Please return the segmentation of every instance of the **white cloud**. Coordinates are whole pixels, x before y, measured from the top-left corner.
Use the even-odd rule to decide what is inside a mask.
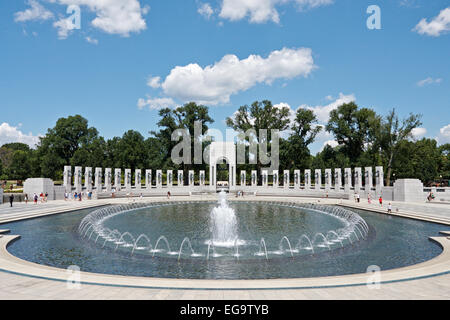
[[[418,82],[417,81],[417,86],[422,87],[428,85],[434,84],[438,84],[442,82],[442,78],[438,78],[434,79],[431,77],[427,77],[427,78],[422,80]]]
[[[450,143],[450,124],[447,125],[440,129],[440,133],[438,138],[437,139],[439,143],[439,144],[443,144]]]
[[[413,138],[415,139],[419,139],[423,138],[426,134],[427,133],[427,129],[425,128],[414,128],[411,133]]]
[[[161,87],[161,77],[157,76],[158,77],[149,77],[147,81],[147,85],[150,87],[155,89]]]
[[[85,38],[87,42],[93,44],[97,45],[98,44],[98,40],[90,37],[88,36]]]
[[[47,20],[53,18],[53,13],[43,7],[38,1],[34,0],[30,0],[26,3],[31,7],[23,11],[17,12],[14,14],[15,18],[14,19],[15,22],[23,22],[37,20]]]
[[[155,110],[165,108],[169,108],[176,107],[176,104],[173,99],[169,98],[152,98],[148,97],[147,99],[139,98],[137,104],[138,108],[142,110],[143,108],[147,107],[152,110]]]
[[[340,144],[335,140],[328,140],[323,143],[323,147],[322,149],[326,146],[328,145],[333,148],[337,147]]]
[[[214,12],[210,4],[208,3],[204,3],[200,5],[197,12],[204,17],[209,20],[213,14]]]
[[[60,39],[65,39],[68,37],[72,30],[76,29],[76,26],[70,18],[62,18],[59,20],[54,22],[53,25],[57,30],[59,40]]]
[[[19,129],[20,125],[16,127],[10,125],[4,122],[0,126],[0,146],[4,144],[9,143],[19,142],[27,144],[31,147],[34,148],[39,141],[39,136],[35,136],[31,133],[25,134]]]
[[[291,79],[300,76],[308,76],[315,67],[311,49],[307,48],[293,49],[284,48],[281,50],[272,51],[266,59],[258,55],[252,55],[245,59],[241,60],[235,55],[227,55],[213,65],[209,65],[204,68],[195,63],[184,66],[178,66],[171,70],[170,74],[166,78],[162,84],[163,91],[167,96],[178,99],[184,102],[195,101],[195,102],[214,105],[228,103],[231,95],[247,90],[259,83],[264,83],[269,84],[278,79]]]
[[[439,36],[450,31],[450,7],[447,8],[440,11],[439,15],[435,17],[429,22],[424,18],[417,24],[413,30],[423,35],[424,34],[435,37]]]
[[[280,21],[279,13],[276,6],[291,3],[296,4],[299,8],[301,10],[309,9],[331,4],[335,1],[332,0],[222,0],[221,10],[219,16],[224,19],[235,21],[241,20],[249,16],[250,23],[264,23],[270,21],[278,24]]]
[[[316,115],[320,123],[327,123],[329,118],[329,116],[331,111],[336,109],[340,106],[347,103],[354,102],[356,99],[354,95],[355,94],[345,95],[342,93],[340,93],[338,98],[334,101],[327,105],[323,106],[318,106],[310,107],[312,106],[303,105],[302,107],[313,111]],[[329,95],[328,98],[330,97]]]

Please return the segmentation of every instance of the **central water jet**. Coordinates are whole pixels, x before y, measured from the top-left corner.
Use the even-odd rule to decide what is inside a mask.
[[[236,215],[234,209],[229,207],[226,197],[226,193],[223,191],[219,193],[219,206],[214,208],[211,212],[210,227],[212,234],[212,242],[216,248],[218,246],[225,247],[231,247],[235,246],[236,241],[237,237],[237,224]]]

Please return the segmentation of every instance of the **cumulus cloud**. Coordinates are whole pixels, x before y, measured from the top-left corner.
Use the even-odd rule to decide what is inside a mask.
[[[25,135],[20,129],[20,125],[16,127],[10,125],[4,122],[5,123],[0,124],[0,146],[4,144],[9,143],[19,142],[27,144],[31,147],[34,148],[39,141],[39,136],[35,136],[31,133]]]
[[[439,143],[439,144],[443,144],[450,143],[450,124],[447,125],[440,129],[439,135],[437,139]]]
[[[438,84],[442,82],[442,78],[437,78],[435,79],[431,77],[428,77],[422,80],[417,82],[417,86],[422,87],[428,85],[434,84]]]
[[[214,12],[214,11],[209,3],[204,3],[200,5],[197,11],[198,13],[204,17],[209,20],[213,14]]]
[[[307,48],[291,49],[285,48],[271,52],[266,59],[258,55],[252,55],[245,59],[240,60],[237,56],[231,54],[225,56],[218,62],[203,68],[199,65],[195,63],[184,66],[178,66],[173,69],[161,85],[164,92],[167,96],[186,102],[193,101],[206,104],[214,105],[228,103],[230,100],[230,96],[249,89],[259,83],[269,84],[278,79],[291,79],[300,76],[308,76],[315,67],[311,49]]]
[[[155,89],[161,87],[161,77],[157,76],[158,77],[149,77],[147,81],[147,85],[150,87]]]
[[[139,98],[137,104],[138,108],[142,110],[143,108],[147,107],[152,110],[156,110],[164,108],[171,108],[176,107],[176,104],[174,100],[170,98],[152,98],[148,97],[147,99]]]
[[[316,115],[320,123],[327,123],[329,118],[330,113],[331,111],[336,109],[340,106],[347,103],[354,102],[356,99],[354,95],[355,94],[345,95],[342,93],[340,93],[338,98],[334,101],[326,105],[322,106],[323,105],[316,106],[310,107],[312,106],[303,105],[302,107],[313,111]],[[326,98],[328,99],[331,97],[329,96]]]
[[[53,18],[53,13],[48,10],[41,5],[38,1],[34,0],[30,0],[26,3],[31,7],[27,9],[26,10],[17,12],[14,15],[14,21],[17,22],[23,22],[37,20],[47,20]]]
[[[280,21],[279,13],[276,7],[283,4],[292,3],[296,4],[301,10],[309,9],[331,4],[335,1],[332,0],[223,0],[219,16],[224,19],[235,21],[241,20],[248,17],[251,23],[264,23],[270,21],[278,24]]]
[[[426,134],[427,133],[427,129],[425,128],[414,128],[411,133],[412,137],[415,139],[419,139],[423,138]]]
[[[417,24],[413,30],[423,35],[424,34],[430,36],[437,37],[441,35],[450,31],[450,7],[447,8],[440,11],[439,15],[433,18],[429,23],[425,17]]]

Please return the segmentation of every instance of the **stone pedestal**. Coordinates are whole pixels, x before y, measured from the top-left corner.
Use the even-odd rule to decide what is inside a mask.
[[[377,194],[381,194],[384,186],[384,174],[383,167],[381,166],[377,166],[375,169],[375,176],[376,190]]]
[[[289,189],[290,185],[290,174],[289,170],[284,170],[283,179],[283,185],[285,189]]]
[[[121,190],[121,169],[115,169],[114,180],[114,188],[116,191],[117,192]]]
[[[91,192],[92,191],[93,181],[92,172],[92,168],[90,167],[86,167],[85,170],[85,184],[84,182],[85,189],[87,192]]]
[[[366,193],[367,193],[371,192],[373,185],[373,174],[372,167],[365,167],[365,178],[364,182],[365,188]]]
[[[162,170],[157,170],[156,173],[156,188],[161,189],[162,187],[163,179],[162,174]]]
[[[325,172],[325,189],[326,191],[330,191],[331,190],[332,182],[332,170],[330,169],[326,169]]]
[[[311,188],[311,171],[310,169],[306,169],[305,172],[305,188],[306,190],[310,190]]]
[[[351,168],[345,168],[344,177],[344,186],[345,192],[349,193],[351,189],[352,185],[352,173]]]
[[[321,174],[322,174],[321,169],[316,169],[315,172],[315,190],[319,191],[321,187],[322,183],[322,179]]]
[[[135,169],[135,187],[136,191],[140,191],[142,188],[142,170],[140,169]]]
[[[204,170],[201,170],[199,173],[199,180],[200,186],[203,186],[201,187],[205,186],[206,174]]]
[[[173,170],[168,170],[167,173],[167,178],[166,176],[167,182],[167,187],[172,187],[173,183]]]
[[[362,170],[360,167],[356,167],[354,170],[354,183],[355,193],[359,193],[358,194],[361,192],[362,180]]]
[[[65,190],[65,192],[70,193],[72,189],[72,170],[71,166],[65,166],[64,169],[63,179],[63,183]]]
[[[240,177],[240,185],[241,187],[245,187],[246,185],[246,172],[245,170],[241,170],[240,175],[241,179]]]
[[[335,191],[338,192],[340,191],[342,184],[342,172],[340,168],[338,168],[334,170],[334,181]]]
[[[150,190],[152,186],[152,170],[148,169],[146,169],[145,174],[145,184],[146,190]]]
[[[193,187],[195,183],[195,175],[194,170],[189,170],[188,175],[189,187]]]
[[[74,182],[75,192],[80,193],[82,190],[82,167],[78,166],[76,168],[75,166],[74,178]]]
[[[106,192],[110,192],[112,188],[111,184],[112,174],[112,169],[110,168],[106,168],[105,171],[105,186]]]
[[[29,178],[27,179],[26,179],[23,186],[24,186],[24,193],[28,195],[28,200],[32,201],[34,194],[40,195],[40,193],[44,193],[42,194],[48,193],[48,200],[54,200],[55,198],[55,189],[54,183],[51,179],[47,178]]]
[[[178,180],[178,186],[180,187],[184,186],[183,175],[183,170],[178,170],[178,177],[177,182]]]
[[[275,187],[275,188],[279,186],[279,175],[278,170],[273,170],[273,187]]]
[[[262,185],[263,187],[267,187],[268,185],[268,172],[267,170],[263,170],[261,174],[262,178]]]
[[[300,189],[301,183],[301,181],[300,170],[294,170],[294,188],[296,189]]]
[[[258,183],[257,180],[257,172],[256,170],[252,170],[251,173],[251,185],[252,187],[256,187]]]
[[[94,183],[97,193],[102,192],[102,168],[97,168],[99,167],[95,168],[95,181]]]
[[[425,200],[426,196],[423,191],[423,184],[420,180],[416,179],[399,179],[394,182],[393,192],[394,190],[394,201],[409,202],[422,202]]]

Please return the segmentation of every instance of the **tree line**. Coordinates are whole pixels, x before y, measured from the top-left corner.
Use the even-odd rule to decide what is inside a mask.
[[[360,107],[354,103],[344,104],[331,112],[328,123],[324,126],[319,125],[317,117],[312,110],[300,108],[293,114],[288,107],[275,107],[268,99],[240,107],[233,116],[226,119],[227,126],[239,132],[251,129],[257,132],[261,129],[277,129],[284,132],[279,142],[280,170],[294,170],[376,166],[384,166],[386,185],[390,184],[392,179],[403,178],[417,178],[428,184],[434,181],[450,179],[450,144],[438,146],[437,140],[424,138],[420,140],[413,139],[412,131],[422,125],[420,115],[410,114],[407,118],[400,120],[395,108],[385,116],[377,114],[373,109]],[[63,167],[69,164],[73,166],[123,168],[137,169],[190,170],[204,170],[208,173],[207,164],[174,164],[171,160],[171,151],[178,142],[172,140],[172,132],[178,129],[185,129],[189,131],[193,143],[194,135],[194,121],[200,121],[204,133],[214,121],[209,115],[208,107],[194,103],[189,103],[174,109],[167,108],[159,110],[158,131],[149,131],[149,137],[145,138],[139,131],[128,130],[120,137],[106,139],[100,135],[96,128],[89,126],[88,120],[79,115],[70,116],[58,119],[54,127],[49,129],[34,149],[25,144],[19,143],[6,144],[0,147],[0,179],[21,180],[31,177],[48,177],[56,181],[62,179]],[[327,145],[320,153],[312,155],[309,148],[323,129],[333,135],[338,144],[335,148]],[[255,163],[238,165],[237,170],[257,170],[264,167],[259,161]],[[246,140],[255,139],[258,143],[264,137],[246,136]],[[266,139],[270,149],[272,138],[269,133]]]

